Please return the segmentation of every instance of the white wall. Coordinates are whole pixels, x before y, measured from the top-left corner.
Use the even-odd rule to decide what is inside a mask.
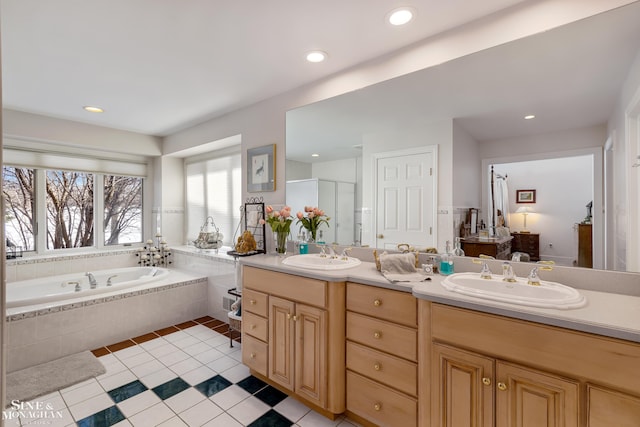
[[[542,260],[554,260],[557,264],[570,266],[577,260],[578,248],[577,231],[575,225],[585,219],[587,213],[586,204],[593,200],[593,156],[580,156],[555,159],[538,160],[495,165],[500,174],[508,176],[509,196],[510,227],[512,231],[518,231],[523,229],[524,216],[515,212],[519,206],[529,206],[535,213],[527,215],[527,228],[531,233],[540,233],[540,253]],[[524,205],[516,203],[516,190],[536,189],[536,203]]]
[[[481,183],[478,177],[482,176],[479,148],[478,142],[474,139],[453,120],[453,163],[455,166],[452,177],[453,185],[453,203],[454,207],[475,208],[481,208]]]
[[[306,179],[312,178],[312,167],[311,163],[307,163],[296,161],[290,160],[286,160],[286,181]]]
[[[612,190],[610,207],[610,219],[609,246],[612,252],[608,254],[608,260],[611,268],[622,271],[627,270],[640,271],[640,257],[637,237],[640,218],[640,208],[636,208],[635,213],[630,210],[640,203],[638,192],[640,188],[640,169],[631,167],[640,151],[638,144],[628,145],[627,141],[629,137],[627,133],[626,110],[630,107],[633,97],[638,95],[640,91],[640,55],[639,53],[630,69],[615,110],[608,123],[608,134],[612,144],[612,171],[609,177],[612,181],[608,187]],[[635,235],[629,240],[630,225]],[[635,186],[629,186],[629,180],[635,180]],[[629,266],[628,256],[634,258]]]

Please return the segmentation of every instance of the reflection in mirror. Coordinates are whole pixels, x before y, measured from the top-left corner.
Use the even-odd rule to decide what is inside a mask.
[[[353,241],[372,246],[378,245],[377,213],[373,185],[375,156],[383,152],[437,145],[436,174],[437,200],[432,207],[435,217],[435,245],[442,252],[445,242],[458,236],[470,207],[479,209],[478,218],[488,224],[489,165],[494,164],[510,176],[510,212],[505,212],[513,232],[523,232],[523,216],[517,213],[516,190],[536,189],[536,200],[525,231],[539,235],[539,257],[565,265],[583,265],[578,224],[590,222],[592,265],[597,268],[640,271],[638,243],[625,237],[638,230],[638,192],[638,169],[629,167],[640,152],[640,142],[630,143],[625,130],[625,111],[640,111],[630,103],[640,99],[640,3],[635,3],[612,11],[327,100],[289,111],[286,126],[287,181],[315,178],[355,183],[355,205]],[[426,246],[427,236],[417,234],[416,246]],[[586,205],[592,203],[592,221],[586,221]],[[537,116],[525,121],[525,115]]]

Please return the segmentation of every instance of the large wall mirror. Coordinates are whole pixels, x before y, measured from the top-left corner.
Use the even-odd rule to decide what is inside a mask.
[[[638,230],[638,206],[623,206],[630,188],[638,189],[638,169],[618,159],[621,154],[640,154],[640,141],[630,145],[627,138],[616,139],[610,130],[623,120],[625,108],[640,86],[640,2],[618,9],[436,66],[287,112],[286,121],[286,182],[313,180],[352,183],[353,213],[345,216],[340,243],[382,247],[376,218],[380,216],[375,190],[378,171],[375,165],[381,153],[435,147],[435,169],[434,203],[427,204],[433,215],[433,237],[428,245],[426,236],[414,244],[444,249],[444,242],[456,236],[469,208],[479,208],[479,217],[488,222],[489,166],[509,176],[510,211],[507,218],[511,230],[539,233],[540,256],[563,265],[578,265],[578,227],[591,212],[593,267],[639,271],[636,252],[629,262],[627,234]],[[536,204],[516,203],[517,190],[535,190]],[[524,216],[514,211],[523,206],[530,206],[533,213]],[[537,115],[533,120],[523,119],[528,114]],[[523,230],[523,218],[527,218],[527,230]]]

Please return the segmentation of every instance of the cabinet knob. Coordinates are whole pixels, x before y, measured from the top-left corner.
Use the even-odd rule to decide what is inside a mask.
[[[255,353],[250,353],[250,357],[251,359],[255,359],[256,355]]]
[[[297,315],[293,315],[295,316],[292,316],[292,319],[294,322],[298,320],[298,319]]]
[[[250,329],[252,330],[256,328],[256,325],[254,324],[250,324]]]
[[[381,334],[382,335],[380,331],[375,331],[373,335],[375,339],[377,339],[381,338]]]
[[[482,378],[482,383],[486,386],[490,386],[491,384],[491,379],[486,377]]]
[[[505,383],[499,382],[498,385],[498,389],[501,391],[506,391],[507,389],[507,385]]]
[[[291,319],[291,314],[289,313],[288,312],[286,316],[288,321],[289,320]]]
[[[256,304],[256,300],[251,299],[249,302],[250,302],[250,305],[254,305]]]
[[[382,406],[381,403],[375,403],[373,406],[375,410],[376,411],[380,411]]]
[[[373,303],[374,305],[374,306],[378,307],[382,305],[382,301],[379,299],[375,299]]]
[[[374,365],[374,370],[379,371],[381,370],[381,364],[376,362]]]

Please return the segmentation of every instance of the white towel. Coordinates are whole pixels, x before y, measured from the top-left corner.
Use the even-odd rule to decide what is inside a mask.
[[[379,257],[381,267],[380,269],[383,276],[392,282],[401,282],[422,281],[426,279],[426,275],[417,271],[415,267],[415,256],[413,253],[393,254],[382,253]]]

